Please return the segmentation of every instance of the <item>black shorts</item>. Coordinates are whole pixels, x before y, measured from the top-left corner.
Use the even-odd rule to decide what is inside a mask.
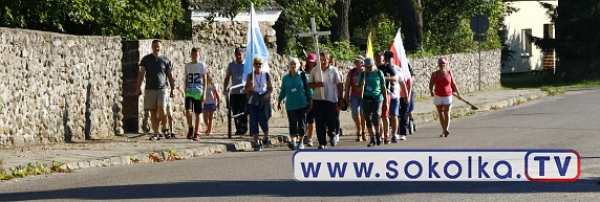
[[[191,110],[196,113],[198,114],[202,113],[203,108],[202,103],[200,100],[197,100],[191,97],[186,97],[185,100],[185,109],[187,110]]]
[[[307,112],[306,117],[306,119],[307,123],[311,124],[315,123],[314,115],[313,114],[312,110],[309,112]]]

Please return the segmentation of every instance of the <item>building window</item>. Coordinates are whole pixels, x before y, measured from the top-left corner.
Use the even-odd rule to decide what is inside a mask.
[[[532,55],[532,42],[530,37],[532,36],[532,29],[522,29],[521,38],[522,36],[521,45],[521,56],[524,57],[531,57]]]

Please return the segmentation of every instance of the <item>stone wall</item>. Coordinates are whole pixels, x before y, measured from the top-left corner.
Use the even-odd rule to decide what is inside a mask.
[[[212,45],[245,46],[247,42],[248,22],[240,22],[232,21],[230,22],[216,22],[212,23],[204,22],[193,22],[193,33],[192,41]],[[275,24],[275,22],[260,22],[259,24],[263,38],[267,47],[270,48],[276,48],[276,31],[272,28]]]
[[[479,58],[478,53],[458,53],[445,56],[449,59],[449,68],[452,72],[454,78],[458,89],[462,92],[473,92],[478,90],[479,72]],[[481,54],[482,61],[481,74],[481,82],[482,80],[481,90],[495,89],[501,87],[500,78],[501,63],[500,50],[492,50],[490,51],[483,51]],[[415,81],[412,85],[416,96],[429,96],[428,86],[430,77],[433,72],[438,69],[437,64],[438,56],[435,57],[409,58],[415,72]],[[343,61],[338,61],[337,66],[346,76],[348,71],[355,67],[351,62]]]
[[[98,139],[112,136],[116,133],[123,133],[122,128],[121,102],[122,102],[120,51],[121,45],[119,37],[102,37],[76,36],[18,29],[0,28],[0,147],[20,146],[32,144],[88,139]]]

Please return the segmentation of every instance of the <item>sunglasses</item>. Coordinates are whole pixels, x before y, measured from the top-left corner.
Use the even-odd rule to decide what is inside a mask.
[[[262,63],[254,63],[254,65],[262,65]]]

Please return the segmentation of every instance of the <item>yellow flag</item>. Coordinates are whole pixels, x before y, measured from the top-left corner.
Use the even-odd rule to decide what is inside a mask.
[[[367,42],[367,51],[365,57],[374,58],[374,54],[372,46],[371,38],[371,34],[369,31],[369,34]]]

